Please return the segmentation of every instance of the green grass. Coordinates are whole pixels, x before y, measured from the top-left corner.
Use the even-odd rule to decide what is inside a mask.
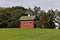
[[[1,29],[0,30],[0,40],[60,40],[60,30],[52,29],[26,29],[14,28],[10,29],[12,28],[3,29],[5,28]]]

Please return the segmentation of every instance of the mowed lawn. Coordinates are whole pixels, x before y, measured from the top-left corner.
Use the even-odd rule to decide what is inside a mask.
[[[60,30],[52,29],[27,29],[15,28],[11,28],[13,29],[9,28],[5,28],[7,29],[3,28],[3,30],[1,27],[0,32],[0,40],[60,40]]]

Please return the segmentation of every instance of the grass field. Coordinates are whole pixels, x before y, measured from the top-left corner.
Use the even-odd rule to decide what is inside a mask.
[[[1,29],[0,30],[0,40],[60,40],[60,30],[52,29],[26,29],[14,28],[10,29],[12,28],[4,29],[5,28]]]

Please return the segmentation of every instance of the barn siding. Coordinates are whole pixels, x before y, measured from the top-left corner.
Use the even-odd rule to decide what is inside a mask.
[[[21,20],[20,23],[20,27],[23,28],[34,28],[34,20]],[[26,23],[25,25],[23,22],[31,22],[31,24]]]

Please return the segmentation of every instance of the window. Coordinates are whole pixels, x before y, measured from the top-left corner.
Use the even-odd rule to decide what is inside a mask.
[[[27,24],[27,22],[21,22],[21,24]]]
[[[28,22],[28,24],[31,24],[31,22]]]
[[[31,22],[21,22],[21,24],[31,24]]]

